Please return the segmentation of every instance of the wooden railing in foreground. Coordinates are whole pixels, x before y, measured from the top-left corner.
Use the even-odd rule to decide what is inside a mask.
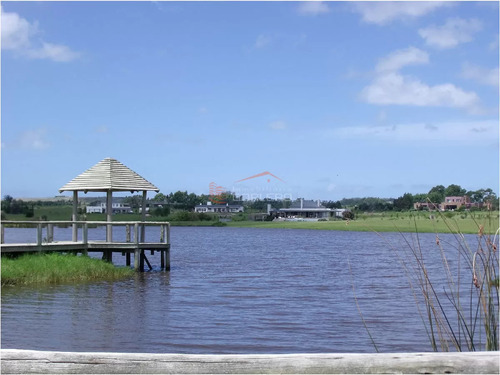
[[[91,252],[102,252],[105,260],[112,261],[112,252],[120,252],[126,255],[126,264],[130,266],[130,254],[134,252],[134,268],[144,271],[144,260],[151,267],[144,253],[145,250],[157,251],[161,252],[161,268],[170,269],[170,223],[166,222],[120,221],[115,222],[95,221],[1,221],[0,226],[1,253],[12,253],[57,251],[61,252],[66,251],[80,252],[84,254]],[[31,241],[20,243],[5,243],[5,227],[36,228],[36,237]],[[72,227],[72,240],[55,239],[54,227]],[[89,230],[101,226],[106,227],[105,238],[89,240]],[[160,230],[157,233],[158,241],[146,241],[146,227],[156,227]],[[113,240],[113,227],[125,227],[125,237],[119,241]]]
[[[241,374],[255,373],[286,374],[295,373],[308,374],[361,374],[384,373],[441,374],[499,374],[499,352],[435,353],[390,353],[368,354],[339,353],[311,354],[258,354],[224,355],[164,354],[91,352],[55,352],[9,349],[1,349],[1,374],[32,374],[36,373],[69,374],[136,374],[140,373],[157,374],[220,374],[224,373]]]

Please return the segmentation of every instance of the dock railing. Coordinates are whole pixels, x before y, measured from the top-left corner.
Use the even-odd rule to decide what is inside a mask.
[[[162,258],[162,269],[164,264],[164,256],[167,255],[167,267],[169,266],[170,240],[170,222],[118,221],[114,222],[100,221],[1,221],[0,226],[0,240],[3,253],[12,253],[54,251],[70,251],[81,252],[86,255],[90,251],[102,251],[104,259],[111,261],[111,252],[121,252],[127,255],[127,265],[130,265],[130,253],[134,251],[136,268],[143,268],[144,250],[160,251]],[[13,242],[5,243],[5,228],[36,228],[36,236],[33,241]],[[55,238],[55,227],[73,227],[71,240],[59,238]],[[105,227],[104,239],[89,239],[89,230],[99,227]],[[160,229],[154,234],[158,240],[146,241],[146,227],[156,227]],[[121,236],[119,240],[113,240],[113,230],[117,227],[125,227],[125,237]],[[148,236],[152,235],[151,231],[147,231]]]

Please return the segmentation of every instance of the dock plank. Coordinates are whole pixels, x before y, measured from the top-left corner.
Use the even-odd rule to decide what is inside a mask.
[[[6,374],[37,374],[44,373],[59,374],[63,373],[82,374],[133,374],[137,373],[160,374],[220,374],[224,373],[243,374],[257,373],[284,374],[296,373],[307,374],[340,374],[407,373],[420,374],[429,373],[442,374],[446,373],[463,374],[499,374],[499,352],[437,353],[391,353],[369,354],[341,353],[307,354],[251,354],[219,355],[125,353],[85,352],[56,352],[9,349],[1,349],[1,373]]]

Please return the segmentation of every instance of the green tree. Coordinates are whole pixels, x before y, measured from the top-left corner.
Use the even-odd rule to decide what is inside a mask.
[[[426,194],[416,194],[414,195],[413,196],[414,202],[418,202],[422,203],[427,202],[427,199],[428,195]]]
[[[133,211],[138,211],[139,208],[142,207],[142,196],[140,195],[131,195],[133,196],[128,196],[124,198],[123,202],[129,205]]]
[[[158,202],[166,202],[167,200],[167,196],[165,196],[165,195],[161,193],[157,193],[153,199],[151,200]]]
[[[437,185],[431,189],[427,195],[428,199],[433,203],[440,203],[444,201],[445,195],[445,187],[442,185]]]
[[[10,213],[11,211],[11,207],[13,200],[14,200],[12,196],[8,195],[7,194],[1,202],[1,210],[6,213]]]
[[[343,212],[342,211],[342,216],[343,220],[354,220],[355,216],[353,212],[351,211],[347,211],[347,210]]]
[[[410,193],[405,193],[404,195],[394,200],[394,204],[393,202],[394,209],[398,211],[407,210],[411,209],[413,206],[414,198],[413,200],[413,195]]]
[[[331,201],[323,201],[322,204],[327,208],[336,209],[338,209],[342,208],[342,205],[340,201],[333,201],[329,200]]]
[[[445,196],[463,196],[466,194],[466,190],[462,188],[458,185],[452,184],[446,188],[444,192]]]

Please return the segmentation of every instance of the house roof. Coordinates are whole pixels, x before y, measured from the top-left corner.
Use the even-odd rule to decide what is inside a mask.
[[[306,208],[302,208],[302,210],[299,206],[298,208],[280,208],[279,211],[286,212],[331,212],[332,210],[333,209],[322,207]]]
[[[158,188],[135,172],[130,169],[116,159],[106,158],[84,172],[59,189],[59,192],[66,191],[146,191],[154,191],[159,192]]]
[[[243,207],[243,205],[237,204],[208,204],[210,205],[204,204],[206,205],[201,204],[195,207],[210,208],[226,208],[224,207],[236,208]]]
[[[290,208],[297,209],[303,208],[304,209],[317,209],[319,208],[324,209],[326,208],[317,201],[311,200],[302,200],[302,204],[300,199],[295,201],[291,204]]]

